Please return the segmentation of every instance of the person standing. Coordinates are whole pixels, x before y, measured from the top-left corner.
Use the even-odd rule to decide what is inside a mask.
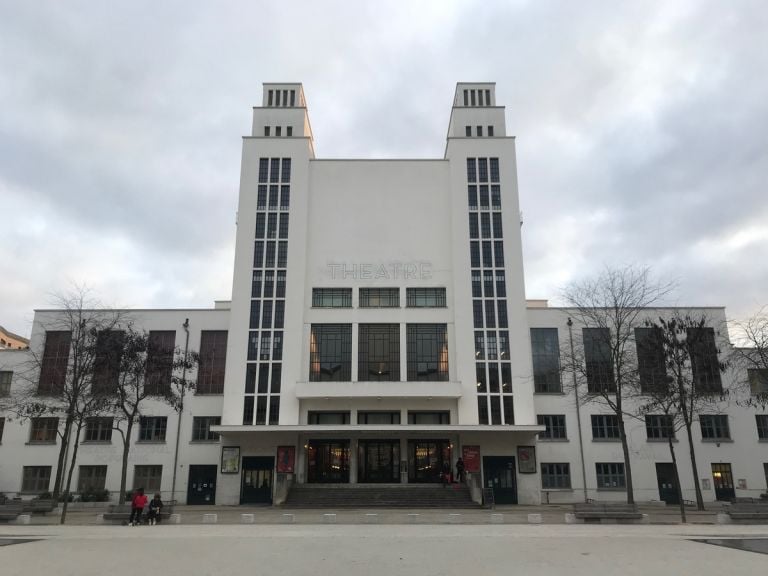
[[[144,507],[147,505],[147,499],[143,488],[139,488],[133,496],[131,504],[131,514],[129,520],[129,526],[139,525],[141,523],[141,519]]]
[[[458,481],[462,484],[465,480],[465,465],[462,458],[460,456],[457,461],[456,466]]]

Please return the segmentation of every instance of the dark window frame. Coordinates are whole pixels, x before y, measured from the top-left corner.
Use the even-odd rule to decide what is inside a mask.
[[[315,382],[326,381],[351,381],[352,335],[352,324],[312,324],[310,330],[310,352],[309,381]]]
[[[407,357],[407,381],[449,381],[449,360],[447,324],[406,324]]]

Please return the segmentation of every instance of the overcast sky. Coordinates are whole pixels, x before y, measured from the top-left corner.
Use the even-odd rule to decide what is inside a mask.
[[[319,157],[441,157],[456,81],[496,81],[498,103],[506,106],[508,133],[517,137],[527,297],[555,299],[560,286],[605,266],[632,263],[652,266],[657,276],[678,281],[678,304],[726,306],[730,317],[743,317],[768,302],[768,3],[761,1],[606,1],[349,2],[94,2],[0,1],[0,324],[20,334],[29,334],[33,309],[48,305],[51,293],[73,282],[89,284],[106,304],[133,307],[203,307],[230,297],[242,135],[250,130],[251,106],[260,104],[262,82],[303,81]]]

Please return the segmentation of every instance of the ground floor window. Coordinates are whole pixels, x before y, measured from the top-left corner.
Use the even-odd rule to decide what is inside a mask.
[[[334,440],[320,441],[310,440],[307,446],[308,462],[308,473],[307,478],[309,483],[345,483],[349,482],[350,441],[346,440]]]
[[[541,463],[541,480],[543,489],[571,489],[570,467],[569,463]]]
[[[380,440],[360,441],[358,445],[358,483],[398,483],[400,479],[400,440]]]
[[[597,483],[598,489],[623,489],[626,485],[624,463],[596,463],[596,467]]]
[[[49,490],[51,471],[51,466],[25,466],[23,469],[22,492],[45,492]]]
[[[79,466],[78,488],[77,489],[79,493],[94,491],[102,491],[105,489],[107,470],[107,465],[101,465],[97,466]]]
[[[162,475],[162,465],[136,465],[134,468],[134,489],[143,488],[145,493],[150,492],[160,491]]]

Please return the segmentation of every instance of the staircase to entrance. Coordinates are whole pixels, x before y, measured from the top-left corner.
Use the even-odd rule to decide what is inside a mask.
[[[377,484],[373,485],[355,484],[293,484],[282,507],[295,509],[346,508],[429,508],[457,509],[480,508],[478,504],[472,501],[468,487],[462,484],[455,484],[444,486],[437,484]]]

